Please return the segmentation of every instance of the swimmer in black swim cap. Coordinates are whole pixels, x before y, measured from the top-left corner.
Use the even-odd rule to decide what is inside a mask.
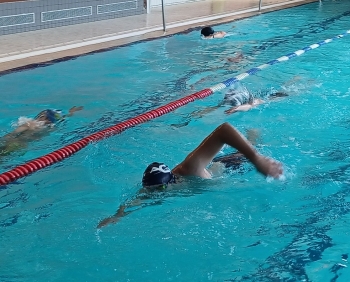
[[[143,175],[142,182],[143,187],[144,187],[150,190],[162,190],[166,189],[168,184],[171,183],[175,183],[175,177],[172,173],[168,166],[167,167],[164,163],[152,162],[146,169]]]
[[[225,37],[226,33],[226,32],[223,31],[215,32],[213,28],[209,26],[205,27],[201,30],[201,32],[202,38],[205,39],[222,38]]]
[[[181,163],[171,170],[163,163],[153,163],[148,166],[143,174],[142,183],[145,189],[141,189],[138,195],[125,203],[120,205],[116,214],[101,221],[97,227],[100,228],[109,224],[117,222],[121,218],[135,210],[135,206],[141,207],[146,206],[139,202],[148,194],[149,196],[154,192],[165,190],[170,183],[175,183],[175,179],[180,176],[196,176],[202,178],[209,179],[212,177],[211,173],[207,168],[211,163],[216,155],[222,148],[226,144],[238,150],[241,153],[236,157],[250,161],[261,174],[275,178],[279,178],[283,172],[281,163],[259,154],[250,142],[238,131],[228,123],[223,123],[204,139],[199,146],[190,153],[187,156]],[[236,158],[235,164],[241,160]],[[148,189],[148,187],[156,187],[156,189]],[[233,162],[232,157],[228,160]],[[133,209],[128,210],[129,207]]]

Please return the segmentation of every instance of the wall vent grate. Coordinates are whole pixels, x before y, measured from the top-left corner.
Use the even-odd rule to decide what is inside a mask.
[[[3,27],[15,26],[20,25],[31,24],[35,22],[35,17],[34,13],[29,13],[27,14],[22,14],[16,15],[4,16],[0,17],[0,28]]]
[[[44,22],[62,20],[83,17],[92,15],[92,6],[87,6],[89,7],[83,7],[67,9],[51,11],[42,12],[41,15],[41,21]]]
[[[130,10],[137,9],[137,0],[132,0],[134,1],[128,1],[116,3],[107,4],[103,5],[97,5],[97,14],[113,13],[114,12],[125,11]]]

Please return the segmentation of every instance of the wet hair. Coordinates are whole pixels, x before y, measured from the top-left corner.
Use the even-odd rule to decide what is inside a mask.
[[[149,186],[158,186],[164,189],[166,188],[167,184],[171,183],[175,183],[175,177],[172,173],[168,166],[163,163],[153,162],[148,166],[144,172],[142,180],[142,185],[147,188]]]
[[[201,30],[201,35],[205,36],[206,37],[214,34],[215,32],[213,28],[209,26],[205,27]]]

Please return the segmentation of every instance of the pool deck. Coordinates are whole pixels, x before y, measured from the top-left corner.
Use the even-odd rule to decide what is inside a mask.
[[[214,25],[267,12],[318,1],[319,0],[263,0],[263,5],[260,12],[258,8],[258,0],[204,0],[190,3],[165,6],[166,32],[163,31],[162,8],[158,7],[152,8],[151,13],[114,19],[41,30],[0,36],[0,72],[23,67],[34,64],[48,62],[62,58],[70,57],[88,53],[99,50],[122,45],[138,41],[160,37],[182,32],[191,28],[207,25]]]

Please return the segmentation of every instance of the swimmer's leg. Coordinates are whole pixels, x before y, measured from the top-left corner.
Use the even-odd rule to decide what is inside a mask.
[[[191,122],[192,118],[201,118],[205,115],[210,113],[221,107],[221,104],[220,104],[216,106],[210,106],[204,109],[195,111],[190,114],[186,119],[187,120],[183,122],[178,124],[171,124],[171,126],[179,128],[179,127],[183,127],[188,125]]]
[[[27,147],[25,143],[17,142],[6,142],[5,144],[1,145],[0,146],[0,156],[8,156],[14,153],[22,150],[26,148]]]

